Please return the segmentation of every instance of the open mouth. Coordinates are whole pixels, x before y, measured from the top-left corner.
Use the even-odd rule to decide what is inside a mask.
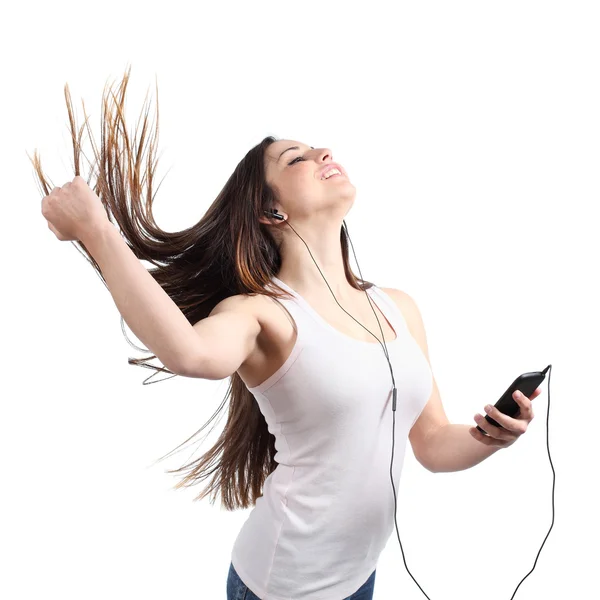
[[[321,180],[325,180],[334,178],[335,177],[339,177],[344,175],[336,168],[337,169],[332,169],[331,174],[325,177],[322,177]]]

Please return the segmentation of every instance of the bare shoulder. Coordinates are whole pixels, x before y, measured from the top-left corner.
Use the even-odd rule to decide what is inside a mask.
[[[408,301],[411,298],[408,293],[398,289],[379,286],[378,287],[395,300],[397,304],[401,304]]]
[[[380,287],[384,292],[394,300],[401,312],[412,335],[416,338],[420,337],[424,328],[420,310],[415,300],[411,295],[404,291],[393,288],[388,288]]]
[[[274,300],[266,294],[239,294],[225,298],[215,305],[209,316],[225,313],[226,323],[239,329],[243,326],[248,333],[244,352],[235,369],[240,377],[248,387],[255,387],[268,378],[283,362],[282,354],[289,353],[290,349],[294,342],[294,332],[288,321],[282,318],[277,310],[273,310]],[[226,370],[222,369],[218,372],[219,377],[224,372],[228,373],[234,369],[229,366]]]
[[[257,339],[260,341],[270,326],[271,320],[273,320],[272,301],[269,296],[262,294],[237,294],[225,298],[217,303],[211,311],[208,316],[213,316],[221,313],[228,312],[234,315],[242,315],[250,318],[255,323]]]
[[[418,306],[414,298],[405,291],[393,288],[388,288],[380,287],[386,293],[394,300],[401,311],[407,324],[409,331],[418,343],[429,363],[430,359],[425,328],[422,316]]]
[[[257,311],[259,307],[258,295],[256,296],[252,296],[245,294],[237,294],[225,298],[216,304],[209,314],[209,316],[229,311],[239,312],[240,311],[252,314],[258,316]]]
[[[394,288],[383,287],[379,286],[381,290],[382,290],[389,295],[394,298],[397,303],[414,302],[411,296],[405,291]]]

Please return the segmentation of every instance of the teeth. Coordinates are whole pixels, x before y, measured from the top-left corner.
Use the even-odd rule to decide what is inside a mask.
[[[341,172],[336,168],[333,168],[333,169],[325,173],[322,179],[326,179],[335,174],[340,174],[341,176]]]

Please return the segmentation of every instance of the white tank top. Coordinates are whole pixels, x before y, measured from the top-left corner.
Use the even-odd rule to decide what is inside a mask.
[[[260,600],[341,600],[357,591],[376,568],[379,557],[395,527],[394,522],[394,498],[390,475],[392,440],[392,377],[382,344],[357,340],[339,331],[328,323],[298,294],[278,278],[272,280],[293,295],[294,299],[278,299],[296,321],[297,338],[294,348],[282,366],[260,385],[248,388],[255,397],[275,442],[277,467],[265,480],[262,495],[251,510],[234,543],[231,560],[240,578]],[[396,339],[386,342],[397,388],[397,398],[393,476],[397,496],[409,431],[428,401],[433,388],[433,377],[427,360],[408,329],[402,313],[392,298],[374,285],[367,292],[396,333]],[[378,326],[372,333],[382,339]]]

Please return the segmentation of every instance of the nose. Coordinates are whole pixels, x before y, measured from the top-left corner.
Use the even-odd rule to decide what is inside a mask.
[[[319,155],[318,153],[319,161],[320,162],[325,162],[328,157],[330,161],[331,160],[333,159],[332,155],[332,151],[328,148],[321,148],[323,149],[319,149]]]

